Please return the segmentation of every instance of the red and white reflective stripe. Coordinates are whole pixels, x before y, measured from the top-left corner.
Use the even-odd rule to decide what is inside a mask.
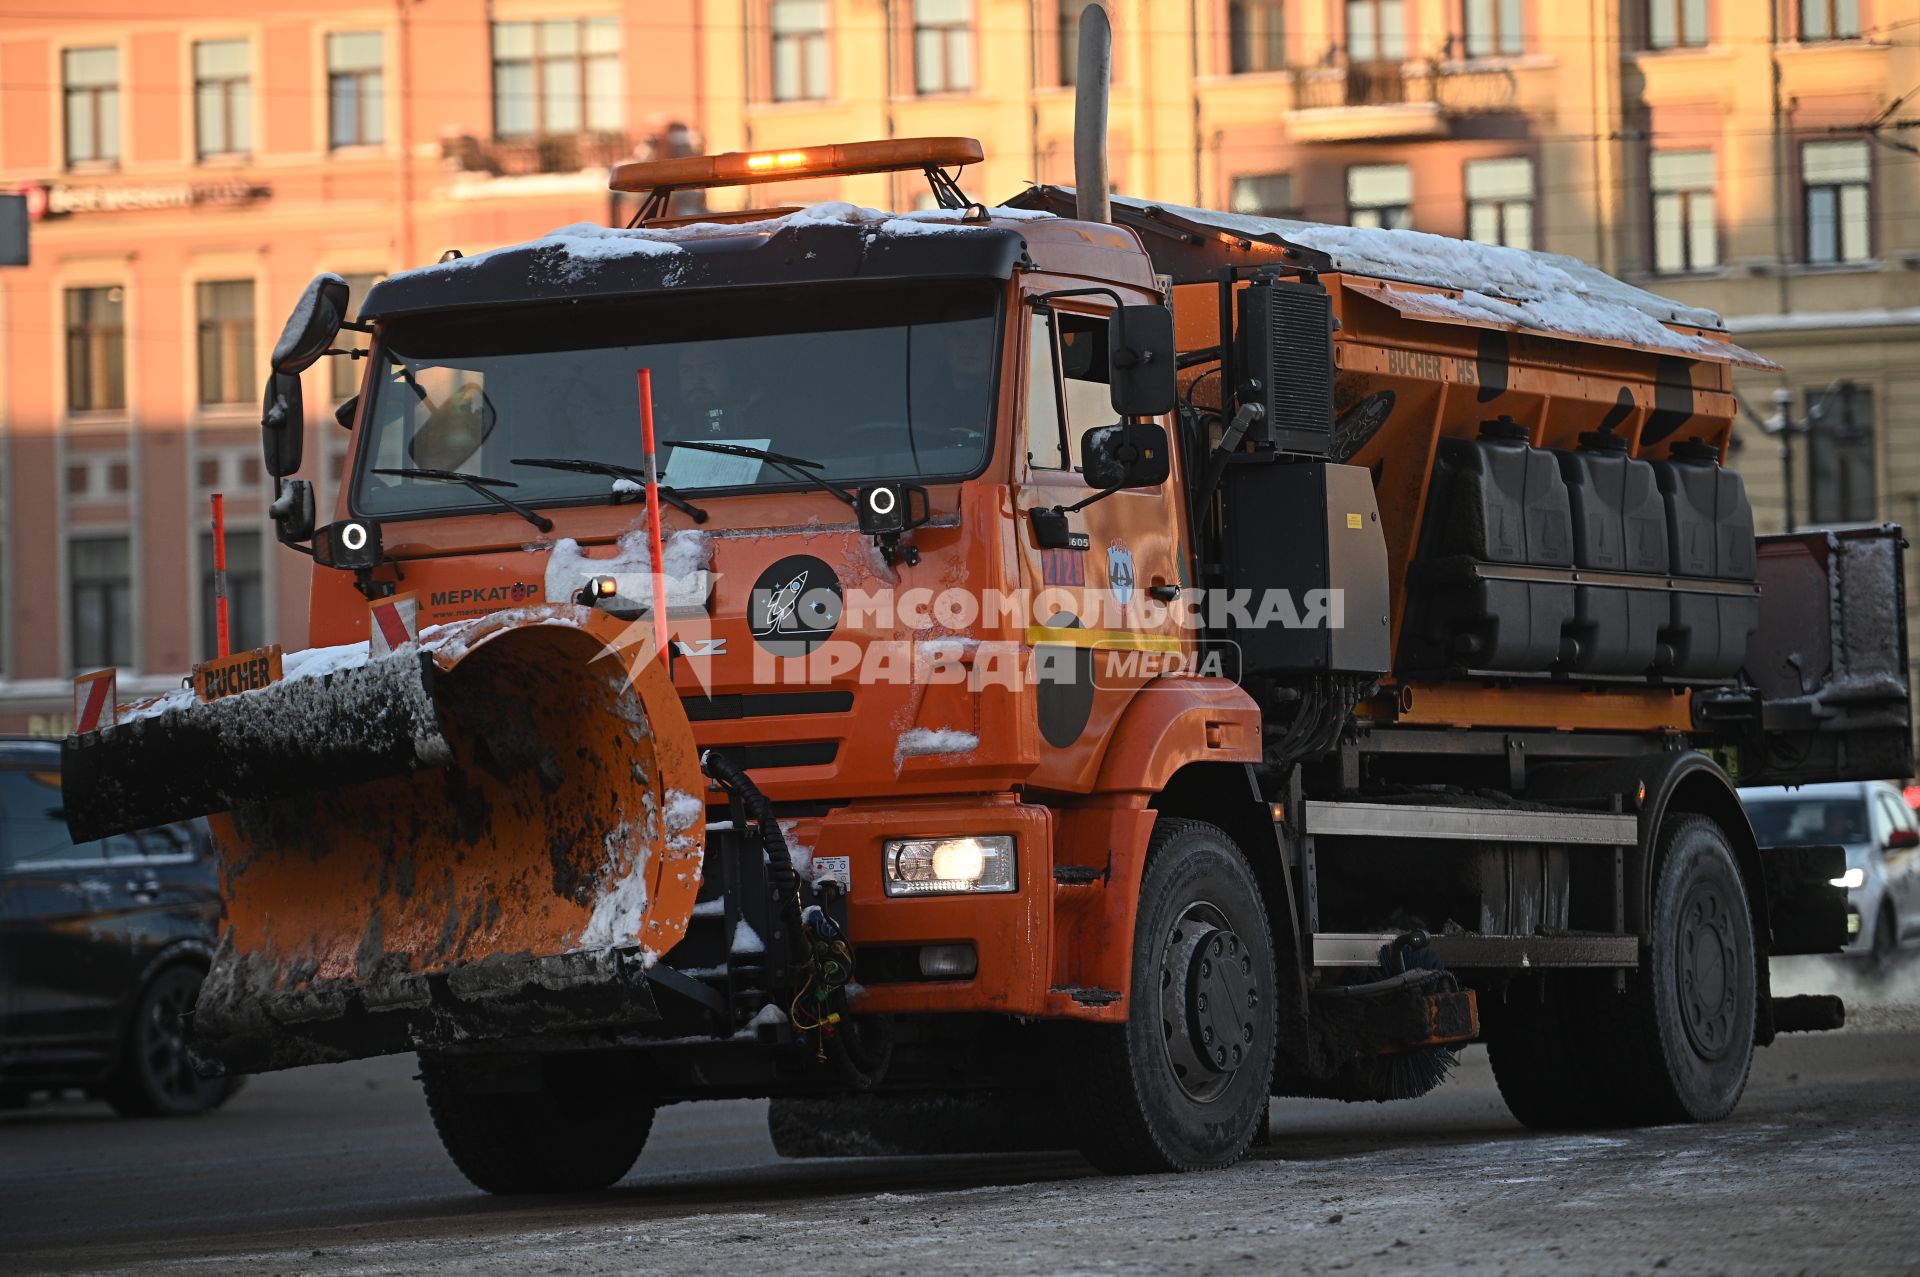
[[[417,595],[407,593],[378,600],[370,605],[370,654],[375,657],[386,655],[418,637]]]
[[[92,732],[117,724],[117,669],[109,669],[77,677],[74,681],[75,703],[75,720],[74,733],[79,734]]]

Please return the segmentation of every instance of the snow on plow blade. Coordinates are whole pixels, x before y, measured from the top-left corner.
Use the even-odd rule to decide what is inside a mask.
[[[209,811],[222,855],[223,938],[191,1023],[195,1050],[209,1063],[233,1073],[562,1032],[589,1036],[657,1019],[645,969],[683,936],[700,883],[705,787],[686,717],[659,663],[631,669],[617,622],[564,604],[483,618],[383,659],[203,705],[187,704],[67,743],[68,810],[98,802],[135,824]],[[182,795],[161,778],[131,774],[150,767],[178,778]]]

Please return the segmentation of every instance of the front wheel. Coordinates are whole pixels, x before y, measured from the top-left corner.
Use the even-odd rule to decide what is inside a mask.
[[[586,1054],[549,1056],[509,1069],[490,1067],[486,1061],[421,1057],[421,1080],[434,1125],[453,1163],[477,1187],[494,1195],[586,1191],[612,1186],[633,1167],[649,1135],[654,1113],[652,1102],[634,1093],[632,1081],[602,1057]]]
[[[1242,853],[1220,828],[1197,821],[1163,818],[1156,823],[1149,847],[1135,927],[1128,1018],[1123,1025],[1064,1025],[1058,1071],[1080,1149],[1100,1169],[1119,1174],[1201,1170],[1228,1166],[1245,1154],[1267,1109],[1275,1040],[1275,973],[1268,926],[1259,888]]]

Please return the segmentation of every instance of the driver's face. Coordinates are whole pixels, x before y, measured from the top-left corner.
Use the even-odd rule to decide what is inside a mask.
[[[725,362],[718,352],[709,348],[695,347],[680,352],[676,366],[678,382],[682,394],[690,403],[711,404],[724,397],[727,382]]]

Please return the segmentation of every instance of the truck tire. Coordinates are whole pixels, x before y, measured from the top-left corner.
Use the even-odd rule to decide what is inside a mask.
[[[199,967],[178,961],[158,972],[142,991],[128,1020],[120,1056],[100,1089],[101,1096],[121,1117],[190,1116],[216,1108],[238,1091],[241,1079],[225,1077],[208,1078],[198,1075],[187,1050],[183,1017],[194,1007],[205,975]]]
[[[1265,1118],[1275,1050],[1275,977],[1269,928],[1258,885],[1241,851],[1220,828],[1196,820],[1160,818],[1151,836],[1135,926],[1128,1019],[1117,1025],[1064,1025],[1056,1043],[1056,1078],[1075,1142],[1089,1160],[1108,1173],[1144,1173],[1214,1169],[1242,1158]]]
[[[1622,1119],[1631,1124],[1714,1121],[1730,1113],[1744,1091],[1752,1061],[1757,1010],[1757,958],[1751,909],[1727,835],[1707,817],[1684,812],[1665,821],[1656,848],[1651,946],[1648,961],[1630,985],[1614,1040],[1621,1052],[1620,1067],[1611,1070]]]
[[[596,1070],[588,1057],[553,1056],[540,1060],[541,1084],[537,1089],[502,1091],[474,1088],[472,1072],[457,1061],[422,1058],[420,1075],[432,1120],[448,1155],[466,1178],[483,1191],[500,1195],[591,1191],[612,1186],[631,1169],[646,1142],[654,1116],[653,1103],[626,1088],[608,1084],[605,1070]]]

